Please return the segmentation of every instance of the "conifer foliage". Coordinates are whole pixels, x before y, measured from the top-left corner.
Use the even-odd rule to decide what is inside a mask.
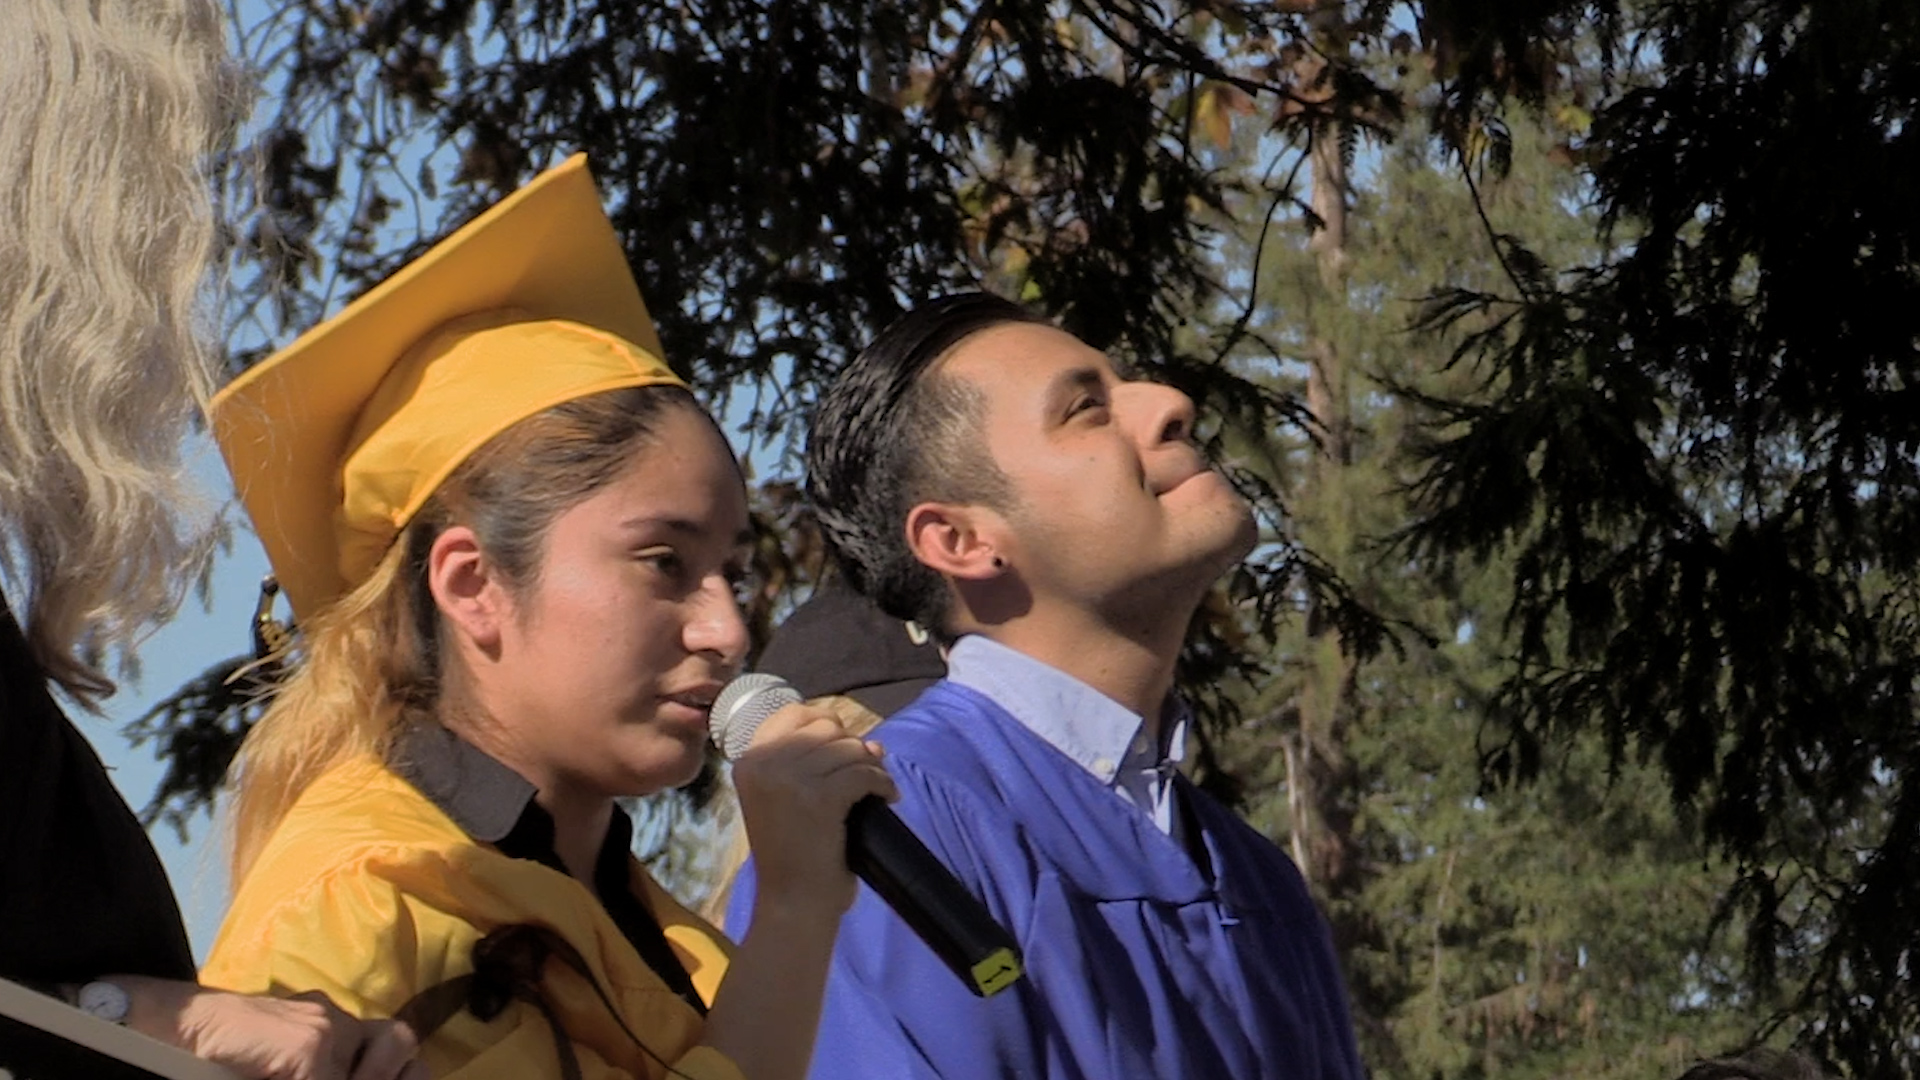
[[[1749,971],[1763,985],[1778,974],[1798,993],[1793,1024],[1815,1048],[1861,1075],[1915,1075],[1920,998],[1913,975],[1920,886],[1910,869],[1920,857],[1920,731],[1914,697],[1920,649],[1920,205],[1914,198],[1920,167],[1920,7],[1898,0],[1666,0],[1619,12],[1612,5],[1498,3],[1455,7],[1452,38],[1473,61],[1454,86],[1457,115],[1470,116],[1522,91],[1495,85],[1500,70],[1533,70],[1530,34],[1557,21],[1589,19],[1601,26],[1600,53],[1620,65],[1580,147],[1608,247],[1585,264],[1554,264],[1515,236],[1498,237],[1506,281],[1437,295],[1427,321],[1466,334],[1455,362],[1478,383],[1471,392],[1434,396],[1417,519],[1407,534],[1422,561],[1510,556],[1515,667],[1490,696],[1489,717],[1505,729],[1492,764],[1527,775],[1573,731],[1598,731],[1619,759],[1658,761],[1680,806],[1699,808],[1707,835],[1741,864],[1729,914],[1743,923]]]

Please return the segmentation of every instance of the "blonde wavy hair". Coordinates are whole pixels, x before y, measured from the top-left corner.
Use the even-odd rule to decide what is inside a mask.
[[[484,559],[515,589],[536,588],[546,534],[554,519],[616,478],[653,439],[661,417],[676,407],[708,416],[689,392],[677,387],[652,386],[609,391],[563,403],[520,422],[486,443],[456,469],[412,519],[367,579],[303,623],[304,656],[243,743],[232,767],[229,830],[231,882],[237,888],[286,814],[315,779],[345,760],[371,755],[386,759],[398,734],[410,723],[438,722],[459,695],[459,673],[446,670],[438,611],[427,584],[427,562],[434,540],[453,523],[473,528]]]
[[[231,132],[244,86],[226,52],[223,21],[214,0],[5,0],[0,5],[0,290],[0,572],[23,606],[25,633],[42,668],[80,703],[92,708],[115,688],[102,669],[108,652],[130,648],[144,630],[171,615],[206,548],[206,528],[184,526],[181,510],[205,505],[187,497],[178,449],[214,380],[204,319],[216,224],[207,163]]]

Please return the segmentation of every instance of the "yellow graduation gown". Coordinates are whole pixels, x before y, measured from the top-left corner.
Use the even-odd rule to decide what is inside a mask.
[[[644,963],[591,892],[579,881],[529,860],[511,858],[475,841],[411,784],[374,759],[362,759],[330,769],[298,800],[239,889],[200,978],[207,985],[240,992],[285,995],[318,990],[358,1018],[389,1018],[418,992],[472,971],[473,943],[503,924],[532,923],[549,927],[577,949],[629,1028],[659,1057],[693,1080],[744,1080],[736,1066],[719,1051],[699,1045],[705,1022]],[[516,1000],[489,1023],[462,1009],[423,1044],[423,1059],[437,1080],[560,1077],[553,1035],[535,1005]],[[558,960],[547,962],[542,985],[577,1053],[584,1080],[663,1080],[667,1071],[625,1036],[587,982]],[[633,892],[647,903],[703,999],[711,1003],[728,963],[729,946],[719,931],[677,903],[632,859]]]

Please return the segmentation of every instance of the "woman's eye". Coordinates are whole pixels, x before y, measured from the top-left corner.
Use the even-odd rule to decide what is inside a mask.
[[[678,578],[684,573],[685,565],[678,553],[670,549],[649,549],[640,553],[638,557],[641,562],[651,565],[657,570],[671,578]]]

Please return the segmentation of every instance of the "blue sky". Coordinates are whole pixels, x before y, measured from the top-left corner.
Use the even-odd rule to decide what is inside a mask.
[[[212,583],[210,610],[190,596],[177,616],[138,649],[142,672],[137,682],[123,680],[120,692],[108,701],[105,720],[74,711],[75,723],[101,754],[122,794],[136,810],[147,802],[163,773],[152,747],[132,748],[120,734],[120,728],[209,664],[250,648],[250,622],[260,577],[267,572],[267,560],[251,533],[237,528],[232,551],[218,556]],[[228,892],[216,822],[204,818],[196,820],[188,844],[180,844],[172,829],[162,826],[149,834],[159,852],[187,920],[196,958],[203,960],[225,910]],[[190,439],[185,454],[202,491],[213,501],[231,501],[233,489],[209,438],[198,434]]]

